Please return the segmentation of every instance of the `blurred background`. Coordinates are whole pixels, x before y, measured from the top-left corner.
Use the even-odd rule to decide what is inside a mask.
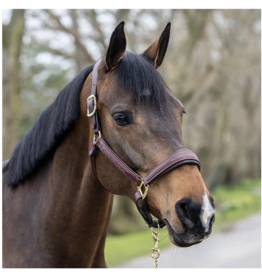
[[[25,10],[2,10],[3,44],[3,92],[2,96],[3,112],[3,160],[9,159],[15,146],[41,113],[56,97],[61,90],[83,68],[97,61],[106,51],[112,31],[119,22],[125,21],[125,31],[127,38],[127,49],[135,53],[141,53],[158,38],[168,22],[171,22],[171,36],[165,59],[159,70],[173,93],[183,104],[187,113],[183,119],[183,140],[186,146],[195,152],[201,160],[203,177],[209,189],[214,194],[217,214],[215,228],[219,229],[224,225],[260,210],[261,206],[260,198],[261,152],[261,10],[141,10],[137,9],[91,10]],[[115,256],[116,241],[120,249],[126,241],[119,239],[129,235],[128,241],[132,240],[131,235],[143,232],[145,227],[132,202],[124,198],[115,196],[106,254],[110,258]],[[118,257],[109,261],[109,265],[115,266],[120,262]],[[166,233],[164,247],[170,245]],[[127,254],[121,262],[133,257]],[[140,248],[138,254],[147,254]]]

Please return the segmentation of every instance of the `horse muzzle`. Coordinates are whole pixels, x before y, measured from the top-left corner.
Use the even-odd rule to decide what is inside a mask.
[[[212,231],[212,226],[215,220],[214,210],[210,204],[211,209],[207,209],[207,207],[193,202],[192,200],[185,198],[177,202],[175,206],[176,213],[179,220],[179,224],[182,225],[182,231],[181,229],[178,231],[167,218],[164,219],[166,223],[170,238],[171,242],[180,247],[188,247],[199,243],[208,238]]]

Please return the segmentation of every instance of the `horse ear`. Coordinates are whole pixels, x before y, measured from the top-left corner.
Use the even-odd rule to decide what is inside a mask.
[[[109,46],[107,51],[105,60],[107,69],[110,70],[116,66],[117,64],[122,58],[126,50],[126,39],[124,31],[124,22],[121,22],[115,29],[111,36]]]
[[[167,48],[169,40],[170,35],[170,31],[171,23],[168,23],[161,35],[159,39],[154,42],[143,54],[145,56],[151,60],[154,64],[155,68],[157,68],[161,65],[165,55]]]

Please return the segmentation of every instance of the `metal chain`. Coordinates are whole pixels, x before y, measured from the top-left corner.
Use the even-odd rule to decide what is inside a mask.
[[[150,228],[152,235],[154,243],[154,246],[151,251],[151,256],[154,260],[154,268],[157,268],[158,264],[157,263],[157,259],[159,258],[160,254],[160,249],[158,248],[158,244],[160,240],[158,234],[159,236],[160,227],[158,223],[158,229],[156,233],[151,226],[151,228]]]

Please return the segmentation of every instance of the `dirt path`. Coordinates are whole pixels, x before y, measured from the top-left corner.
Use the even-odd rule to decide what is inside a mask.
[[[174,247],[162,250],[158,263],[158,268],[261,268],[261,213],[253,215],[232,225],[232,226],[220,231],[214,232],[207,240],[200,244],[190,248],[185,249]],[[149,256],[140,258],[136,259],[124,264],[118,267],[127,268],[153,268],[153,259]]]

